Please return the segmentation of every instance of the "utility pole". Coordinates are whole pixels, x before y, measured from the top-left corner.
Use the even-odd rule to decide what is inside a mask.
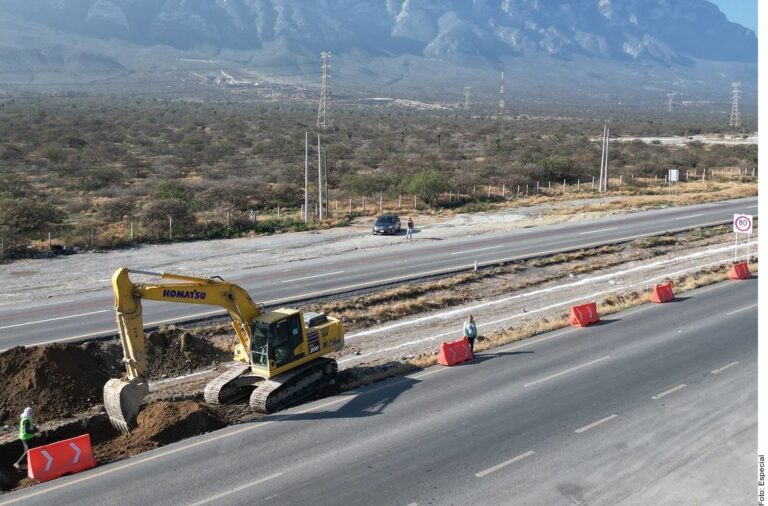
[[[328,180],[328,176],[327,169],[328,171],[327,156],[327,149],[325,149],[324,154],[324,173],[325,195],[325,203],[326,217],[329,213],[329,201]]]
[[[305,168],[304,201],[303,217],[306,224],[308,221],[308,132],[305,132]]]
[[[608,125],[604,124],[604,128],[602,140],[601,151],[600,173],[599,177],[598,192],[602,194],[602,184],[604,175],[605,155],[606,155],[605,150],[605,142],[606,136],[607,126]]]
[[[464,110],[469,110],[470,108],[470,104],[471,86],[465,86],[464,91]]]
[[[740,104],[741,90],[742,82],[731,82],[732,89],[731,94],[732,103],[732,107],[730,119],[730,125],[733,131],[741,127],[740,115]]]
[[[320,101],[318,109],[317,127],[323,129],[328,129],[333,127],[333,121],[331,107],[330,60],[331,54],[328,50],[321,53],[322,65],[322,75],[321,82]]]
[[[609,175],[609,154],[610,132],[610,128],[606,126],[605,147],[604,177],[603,186],[603,192],[607,192],[608,187]]]
[[[323,216],[323,188],[322,165],[322,159],[320,139],[320,135],[318,132],[318,142],[317,146],[318,154],[318,217],[322,222]]]
[[[504,76],[504,72],[502,69],[501,75],[500,96],[499,100],[498,119],[502,119],[505,112],[505,95]]]

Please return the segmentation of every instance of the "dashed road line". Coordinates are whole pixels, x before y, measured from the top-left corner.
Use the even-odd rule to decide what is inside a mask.
[[[693,215],[684,216],[676,218],[674,219],[676,220],[680,220],[692,218],[703,216],[703,214],[695,214]]]
[[[743,311],[749,310],[758,306],[758,304],[756,303],[749,306],[745,307],[726,313],[726,316],[730,316],[734,314],[736,314]]]
[[[113,311],[111,310],[99,310],[96,311],[78,314],[64,316],[47,319],[15,324],[0,327],[0,331],[1,330],[20,327],[43,323],[47,323],[57,321],[93,315]]]
[[[330,276],[344,273],[344,271],[335,271],[337,272],[324,273],[300,278],[296,278],[285,280],[279,281],[282,283],[288,283],[313,279],[317,278]]]
[[[575,433],[581,434],[606,422],[618,417],[619,416],[613,413],[612,415],[575,430]]]
[[[485,470],[480,472],[476,473],[475,477],[481,478],[510,465],[514,463],[524,459],[534,454],[533,450],[522,454],[503,462]]]
[[[735,361],[718,368],[711,371],[712,374],[718,374],[730,368],[739,364],[739,361]]]
[[[685,384],[681,384],[677,386],[665,391],[655,395],[651,397],[651,399],[656,400],[660,399],[666,396],[684,388],[688,385]]]
[[[577,366],[534,381],[529,383],[525,383],[524,387],[532,386],[561,376],[581,369],[595,364],[606,360],[610,359],[610,356],[605,356],[600,358]]]
[[[590,231],[583,232],[578,235],[585,235],[594,234],[602,232],[612,231],[618,229],[618,227],[610,227],[612,228],[608,228]]]
[[[216,501],[222,498],[227,496],[247,489],[271,480],[283,475],[283,473],[276,473],[247,484],[237,487],[233,489],[210,497],[194,503],[193,503],[188,506],[199,506]]]
[[[504,247],[506,245],[497,245],[497,246],[475,249],[471,250],[467,250],[456,252],[451,253],[451,255],[456,255],[470,253],[478,252],[496,249]]]

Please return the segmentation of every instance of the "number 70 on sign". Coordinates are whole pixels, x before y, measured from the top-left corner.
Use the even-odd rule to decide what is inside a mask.
[[[737,234],[752,234],[753,230],[753,216],[749,215],[741,214],[734,214],[733,225],[733,232]]]

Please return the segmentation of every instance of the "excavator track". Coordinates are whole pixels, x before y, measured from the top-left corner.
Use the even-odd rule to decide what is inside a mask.
[[[303,366],[270,379],[266,380],[257,387],[250,396],[250,405],[255,411],[266,414],[272,413],[286,408],[318,392],[320,388],[334,381],[338,366],[335,360],[325,358],[321,358]]]
[[[236,363],[225,372],[215,378],[207,384],[204,389],[204,398],[207,403],[214,404],[226,404],[248,394],[242,390],[244,386],[240,380],[250,369],[249,365],[240,363]]]

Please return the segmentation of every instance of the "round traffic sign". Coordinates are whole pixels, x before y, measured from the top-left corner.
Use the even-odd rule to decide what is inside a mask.
[[[734,226],[736,231],[743,233],[751,233],[752,227],[752,220],[750,216],[744,215],[734,216]]]

